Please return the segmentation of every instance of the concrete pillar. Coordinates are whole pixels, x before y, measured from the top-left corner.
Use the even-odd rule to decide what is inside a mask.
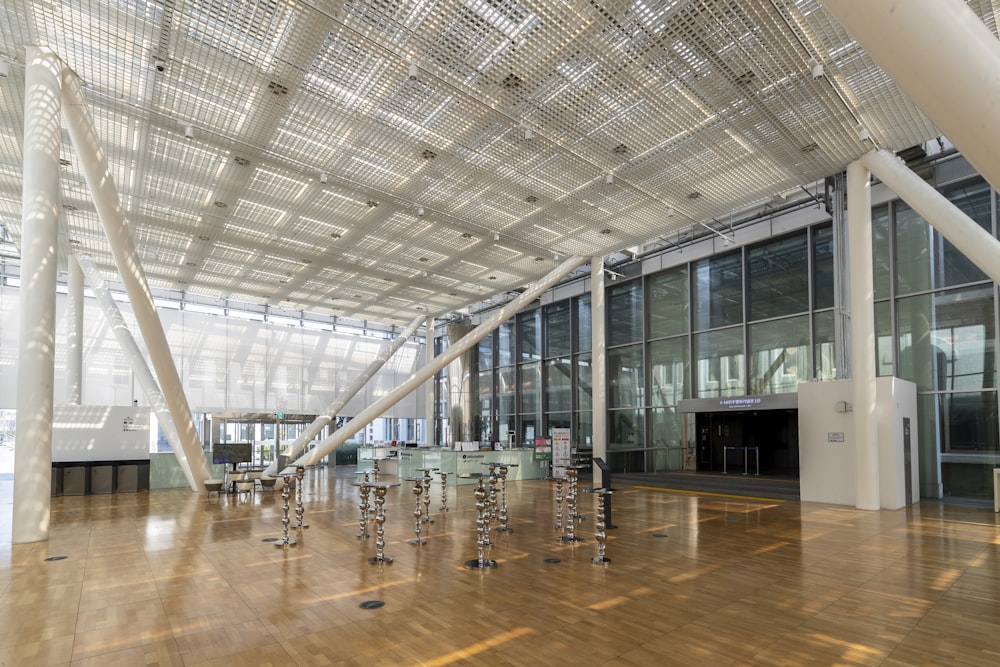
[[[53,415],[58,221],[61,130],[61,61],[48,49],[29,46],[26,50],[21,259],[21,287],[16,408],[17,412],[12,524],[12,543],[23,543],[47,540],[49,535],[52,458],[52,421]]]
[[[608,431],[606,390],[607,384],[606,347],[605,274],[603,257],[592,257],[591,262],[591,324],[592,346],[592,414],[593,442],[593,458],[602,458],[610,466],[607,451],[607,435]],[[600,487],[601,473],[595,464],[593,474],[594,484]]]
[[[67,393],[67,405],[80,405],[82,400],[83,338],[83,275],[75,256],[71,256],[67,258],[68,275],[67,326],[66,375]]]
[[[848,202],[851,329],[851,373],[853,380],[853,406],[855,426],[856,486],[856,508],[868,510],[880,509],[877,425],[876,416],[874,293],[872,262],[872,244],[870,178],[869,170],[858,160],[848,165],[847,174]]]

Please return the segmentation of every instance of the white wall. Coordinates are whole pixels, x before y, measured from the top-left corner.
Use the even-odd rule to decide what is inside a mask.
[[[284,412],[313,414],[324,410],[377,355],[384,340],[366,336],[230,318],[188,311],[160,309],[161,319],[192,410],[196,412],[223,411]],[[146,406],[146,401],[96,301],[84,299],[84,362],[83,403],[94,405],[131,405],[134,398]],[[0,285],[0,408],[13,409],[16,404],[16,375],[20,289]],[[406,343],[344,411],[345,415],[355,414],[405,380],[420,364],[423,345]],[[65,403],[65,295],[58,295],[57,304],[55,403]],[[385,416],[423,418],[426,392],[416,392],[389,410]],[[140,347],[144,347],[128,303],[118,303],[123,315]]]
[[[52,462],[108,461],[125,460],[149,460],[149,410],[125,407],[87,405],[79,406],[56,405],[53,410]]]
[[[798,387],[798,406],[800,473],[800,497],[802,501],[819,502],[854,506],[856,493],[855,446],[856,446],[852,412],[837,412],[839,402],[852,403],[852,383],[849,379],[839,381],[800,383]]]

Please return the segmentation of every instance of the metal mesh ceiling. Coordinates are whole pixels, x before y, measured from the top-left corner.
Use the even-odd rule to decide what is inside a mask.
[[[8,78],[0,82],[0,217],[19,240],[25,44],[48,44],[81,78],[149,278],[155,287],[389,322],[451,310],[522,285],[550,270],[563,254],[610,254],[746,208],[841,170],[871,146],[858,140],[859,125],[883,148],[902,149],[937,136],[935,128],[814,0],[607,1],[601,3],[503,0],[296,2],[288,0],[6,0],[0,12],[0,57],[10,62]],[[66,140],[63,149],[63,246],[87,251],[110,277],[114,266],[77,164],[81,158]],[[997,4],[979,0],[970,5],[995,32]],[[810,70],[821,62],[827,75],[816,81]]]

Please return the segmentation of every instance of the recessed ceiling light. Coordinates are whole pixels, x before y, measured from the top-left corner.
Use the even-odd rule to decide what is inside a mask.
[[[342,238],[341,234],[334,232],[329,236],[334,239],[338,239]]]
[[[193,267],[197,266],[197,263],[192,261],[188,261],[190,262],[186,262],[186,266]]]
[[[613,148],[613,153],[617,155],[622,155],[628,153],[628,147],[623,143],[622,143]]]
[[[601,229],[599,233],[603,235],[607,235],[612,233],[612,231],[610,228]]]
[[[227,207],[227,203],[220,201],[215,201],[213,206],[223,209]]]
[[[366,202],[366,206],[373,208],[379,206],[379,202],[378,202],[374,200],[367,200]]]
[[[311,264],[312,262],[312,260],[307,258],[304,258],[300,260],[303,264]]]
[[[700,192],[696,191],[693,191],[687,195],[687,199],[694,200],[698,199],[702,196]]]
[[[535,195],[530,195],[525,198],[525,202],[531,203],[535,203],[539,200],[538,199]]]
[[[535,262],[540,262],[544,261],[544,258],[540,256],[536,256],[534,259]]]
[[[210,240],[210,237],[206,235],[199,235],[199,240],[203,241],[207,241]]]
[[[461,234],[461,238],[465,239],[469,239],[474,238],[472,234],[468,232],[465,232]]]
[[[421,257],[417,260],[420,262],[428,262],[429,260],[429,258],[425,257]]]
[[[497,276],[493,275],[495,276],[489,276],[488,279],[491,280],[496,280],[497,278]]]

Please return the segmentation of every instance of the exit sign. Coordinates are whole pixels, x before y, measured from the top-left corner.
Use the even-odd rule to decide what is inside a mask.
[[[279,420],[284,419],[285,415],[285,413],[281,412],[276,412],[274,416],[275,416],[275,418]]]

